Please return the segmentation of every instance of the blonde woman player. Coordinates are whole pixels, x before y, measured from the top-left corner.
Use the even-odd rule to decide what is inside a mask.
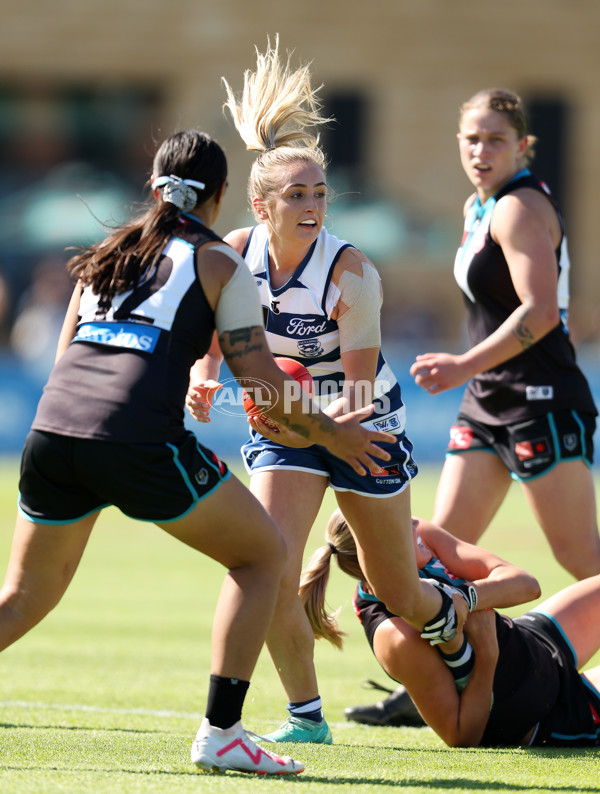
[[[458,618],[452,599],[418,578],[412,545],[409,483],[417,472],[405,426],[405,413],[400,386],[380,350],[381,283],[375,267],[360,250],[324,229],[328,197],[325,157],[311,129],[324,123],[306,65],[294,71],[279,57],[278,42],[257,55],[256,71],[245,72],[243,93],[238,101],[227,82],[227,106],[247,149],[258,152],[248,182],[248,196],[258,225],[230,232],[225,239],[244,257],[260,293],[267,338],[272,354],[300,360],[311,372],[319,405],[332,418],[374,402],[374,414],[364,420],[365,425],[394,433],[394,443],[383,445],[392,458],[386,462],[374,460],[371,474],[360,478],[344,463],[321,446],[311,445],[285,428],[275,433],[259,419],[251,419],[251,436],[242,450],[252,492],[280,527],[288,543],[288,559],[266,643],[288,699],[289,718],[269,738],[279,741],[330,743],[333,738],[323,714],[313,659],[314,638],[297,593],[305,544],[327,488],[331,487],[356,536],[359,558],[378,596],[394,611],[433,640],[453,635],[467,608],[462,598]],[[203,387],[218,380],[218,356],[198,364],[188,396],[188,407],[198,418],[207,420],[207,403],[202,397]]]

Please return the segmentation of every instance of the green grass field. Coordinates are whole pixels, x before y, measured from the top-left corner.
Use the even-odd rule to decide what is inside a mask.
[[[449,749],[428,729],[371,728],[344,721],[343,707],[377,700],[377,694],[360,687],[367,678],[393,686],[376,664],[350,606],[353,582],[335,570],[329,592],[329,607],[341,607],[340,622],[349,635],[343,653],[318,642],[316,661],[326,713],[334,734],[333,746],[289,746],[285,749],[306,764],[306,772],[292,779],[254,777],[240,774],[208,775],[197,773],[189,762],[189,749],[203,712],[210,662],[210,630],[214,604],[223,573],[217,565],[171,539],[154,526],[131,521],[112,508],[100,518],[75,578],[62,603],[45,621],[0,657],[0,793],[77,792],[112,794],[119,792],[271,792],[295,785],[304,794],[364,794],[395,786],[407,792],[600,792],[600,755],[591,750]],[[569,583],[569,577],[556,565],[516,486],[483,541],[489,548],[536,573],[546,595]],[[244,712],[245,726],[259,733],[274,729],[285,716],[285,699],[267,654],[261,655]],[[0,568],[4,569],[10,546],[16,505],[18,461],[0,461]],[[430,517],[438,470],[424,470],[413,484],[413,513]],[[322,542],[324,523],[335,503],[329,495],[309,542],[307,555]]]

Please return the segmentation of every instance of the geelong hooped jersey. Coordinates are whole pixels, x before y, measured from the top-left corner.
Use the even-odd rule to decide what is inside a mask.
[[[215,326],[213,312],[207,301],[196,273],[195,250],[204,243],[221,239],[191,216],[185,216],[177,233],[166,245],[154,271],[133,289],[116,296],[111,303],[104,302],[87,286],[81,297],[76,335],[52,372],[43,393],[32,428],[60,434],[122,442],[167,441],[175,439],[183,430],[183,410],[191,365],[207,352]]]
[[[267,339],[272,355],[296,359],[308,368],[313,378],[316,401],[322,409],[340,396],[344,381],[338,324],[330,317],[339,297],[339,291],[331,280],[334,268],[342,252],[351,245],[322,229],[306,256],[286,284],[278,288],[271,288],[268,263],[268,238],[266,225],[261,224],[252,228],[243,255],[258,287],[262,305]],[[405,429],[405,408],[401,398],[401,390],[395,375],[380,352],[377,368],[375,387],[375,411],[365,424],[393,433],[399,433]]]
[[[568,409],[595,414],[596,410],[588,384],[577,364],[574,350],[570,340],[567,322],[569,295],[568,277],[569,263],[566,239],[564,235],[556,252],[556,284],[560,321],[556,327],[528,349],[488,371],[474,376],[467,385],[460,410],[471,419],[493,425],[508,424],[529,419],[553,411]],[[521,188],[530,188],[543,193],[555,207],[562,228],[562,217],[546,185],[524,169],[483,204],[476,198],[466,213],[463,238],[455,260],[454,272],[456,280],[463,293],[472,345],[476,345],[491,335],[521,304],[513,284],[508,266],[501,247],[491,238],[490,225],[496,203],[505,195]]]

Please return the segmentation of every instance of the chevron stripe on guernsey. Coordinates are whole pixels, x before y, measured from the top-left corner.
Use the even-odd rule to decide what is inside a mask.
[[[339,297],[339,291],[331,280],[334,268],[342,252],[351,245],[322,229],[306,256],[287,283],[278,288],[271,288],[268,264],[268,235],[266,226],[261,224],[252,228],[243,255],[256,282],[262,303],[268,344],[273,355],[296,359],[308,368],[313,378],[317,405],[323,409],[340,395],[344,380],[337,323],[330,318]],[[393,372],[380,352],[377,368],[374,401],[376,406],[373,418],[363,424],[399,434],[405,429],[405,409],[401,396],[401,389]]]

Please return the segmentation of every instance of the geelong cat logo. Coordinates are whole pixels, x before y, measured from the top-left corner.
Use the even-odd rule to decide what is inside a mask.
[[[320,355],[324,352],[323,348],[319,339],[315,338],[316,339],[297,340],[297,346],[299,354],[303,357],[314,357]]]

